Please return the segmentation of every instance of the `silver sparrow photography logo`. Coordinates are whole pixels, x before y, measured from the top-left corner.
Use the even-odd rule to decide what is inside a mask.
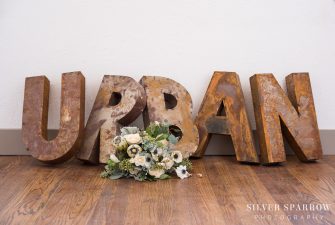
[[[310,220],[317,221],[322,221],[326,214],[330,213],[331,204],[325,203],[316,203],[318,204],[311,203],[307,204],[295,203],[287,203],[279,204],[275,203],[269,204],[256,204],[246,204],[246,210],[252,214],[254,219],[259,220],[281,221],[285,220],[290,221],[312,221]]]

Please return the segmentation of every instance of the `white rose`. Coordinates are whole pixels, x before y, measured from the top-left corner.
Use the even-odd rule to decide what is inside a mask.
[[[150,169],[149,172],[150,175],[155,177],[156,178],[160,178],[161,175],[165,173],[166,172],[162,169],[152,169],[154,170]]]
[[[137,154],[134,159],[134,162],[136,166],[145,166],[146,161],[146,157],[144,156],[139,155]]]
[[[170,168],[174,165],[174,161],[170,158],[167,157],[163,158],[161,162],[163,163],[164,168],[168,170],[168,169],[172,169]]]
[[[142,142],[142,139],[138,133],[134,134],[129,134],[122,136],[125,138],[129,145],[138,144]]]

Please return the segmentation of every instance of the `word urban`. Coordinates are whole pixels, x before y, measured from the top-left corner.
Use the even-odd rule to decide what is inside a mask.
[[[322,151],[313,98],[310,81],[308,73],[293,73],[286,77],[287,96],[272,74],[256,74],[250,78],[253,102],[261,155],[260,160],[256,151],[246,110],[244,97],[238,75],[233,72],[214,72],[197,116],[193,122],[192,117],[192,99],[187,90],[180,84],[173,80],[164,77],[152,76],[143,76],[139,83],[127,76],[104,75],[102,82],[86,125],[84,127],[85,97],[85,79],[81,72],[62,73],[60,125],[58,136],[52,140],[47,140],[47,127],[50,83],[46,76],[27,77],[25,83],[22,129],[23,141],[27,149],[34,158],[46,163],[61,163],[75,155],[78,159],[92,163],[106,163],[113,150],[112,141],[121,127],[128,125],[143,113],[144,122],[145,126],[154,121],[169,122],[173,128],[179,130],[178,135],[180,139],[176,146],[185,156],[203,157],[212,134],[231,135],[237,161],[244,162],[270,164],[279,163],[286,160],[282,134],[286,137],[290,145],[300,160],[304,162],[319,160],[322,156]]]

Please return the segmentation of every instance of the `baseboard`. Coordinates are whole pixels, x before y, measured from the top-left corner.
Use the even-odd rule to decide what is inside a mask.
[[[0,155],[29,155],[29,152],[25,150],[25,148],[21,140],[21,130],[17,129],[0,129]],[[231,140],[229,136],[219,135],[214,135],[206,151],[206,155],[230,155],[234,154],[233,146]],[[335,130],[320,130],[321,142],[322,142],[323,150],[324,155],[335,155]],[[49,130],[49,138],[55,137],[57,134],[57,130]],[[286,143],[286,149],[288,154],[292,154],[292,152]],[[255,137],[256,141],[256,146],[258,146],[257,139]],[[254,138],[256,135],[254,130],[254,132]]]

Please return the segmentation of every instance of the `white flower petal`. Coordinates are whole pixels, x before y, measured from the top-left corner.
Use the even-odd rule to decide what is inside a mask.
[[[166,172],[162,169],[157,169],[151,170],[150,168],[149,173],[150,175],[155,177],[156,178],[160,178],[161,175],[165,173]]]
[[[140,156],[142,155],[137,154],[134,159],[134,162],[136,166],[145,166],[145,156]]]
[[[127,152],[128,156],[132,158],[136,156],[135,155],[142,151],[142,149],[139,145],[135,144],[134,145],[130,145],[127,149]]]
[[[181,163],[183,159],[182,154],[180,151],[173,151],[171,154],[172,159],[177,163]]]
[[[166,140],[161,140],[160,143],[165,147],[169,145],[169,142]]]
[[[134,144],[138,144],[142,142],[142,139],[139,133],[135,133],[137,134],[130,134],[124,135],[125,140],[129,143],[128,144],[132,145]]]
[[[125,138],[124,138],[120,136],[116,136],[112,141],[112,144],[116,150],[126,150],[128,146],[128,144]]]
[[[174,161],[170,158],[168,157],[164,157],[166,158],[163,158],[161,162],[163,163],[165,169],[169,170],[174,165]]]
[[[114,155],[116,154],[110,154],[110,160],[111,160],[116,163],[119,163],[121,161]]]

